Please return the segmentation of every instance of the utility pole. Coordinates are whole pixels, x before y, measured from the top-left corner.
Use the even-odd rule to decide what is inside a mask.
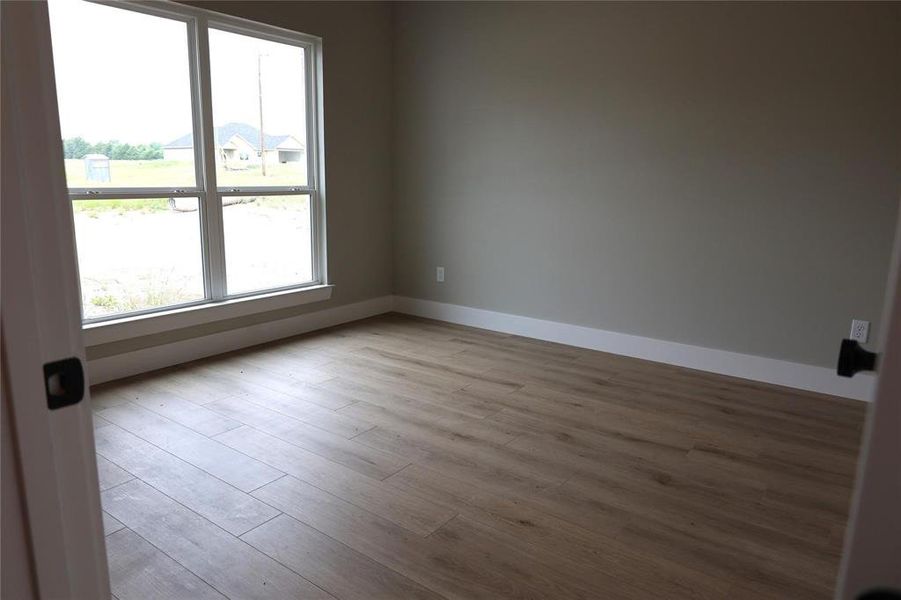
[[[259,141],[262,176],[266,177],[266,165],[263,124],[263,94],[262,85],[261,64],[262,54],[258,53],[258,79],[259,101]]]

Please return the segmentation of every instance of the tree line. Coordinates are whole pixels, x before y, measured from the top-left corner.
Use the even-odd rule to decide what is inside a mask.
[[[63,139],[64,157],[68,159],[82,159],[88,154],[102,154],[114,160],[151,160],[164,158],[161,144],[157,143],[134,145],[114,140],[92,144],[80,137]]]

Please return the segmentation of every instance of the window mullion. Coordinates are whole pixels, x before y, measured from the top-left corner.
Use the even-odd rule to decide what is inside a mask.
[[[222,205],[217,191],[215,146],[210,71],[209,38],[206,17],[200,16],[195,21],[195,40],[197,72],[196,79],[199,102],[195,102],[199,116],[199,143],[195,136],[195,157],[199,157],[202,167],[202,177],[204,192],[201,199],[204,206],[206,247],[204,254],[209,275],[210,295],[212,300],[223,300],[226,295],[226,279],[224,249]]]
[[[69,196],[72,201],[113,199],[118,200],[134,199],[167,198],[196,197],[202,196],[203,192],[195,189],[175,190],[170,190],[154,188],[130,188],[126,191],[105,189],[101,188],[96,190],[74,189],[69,189]]]

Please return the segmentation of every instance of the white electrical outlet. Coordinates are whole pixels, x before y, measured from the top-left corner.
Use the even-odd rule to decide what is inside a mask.
[[[445,268],[441,266],[437,266],[439,267],[436,267],[436,281],[439,282],[444,282],[445,280]]]
[[[869,321],[854,319],[852,322],[850,338],[857,341],[862,344],[868,342],[869,325],[870,325]]]

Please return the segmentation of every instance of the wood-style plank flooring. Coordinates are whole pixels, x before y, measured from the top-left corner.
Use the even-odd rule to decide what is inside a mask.
[[[113,595],[120,600],[234,598],[439,599],[568,598],[830,598],[836,577],[865,409],[864,404],[512,336],[396,315],[388,315],[94,388],[95,431]]]

